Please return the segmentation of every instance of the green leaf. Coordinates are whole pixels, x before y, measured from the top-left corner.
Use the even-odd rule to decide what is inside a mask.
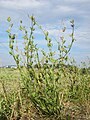
[[[63,44],[67,41],[65,40],[61,41],[63,42]]]
[[[48,36],[48,31],[44,31],[45,36]]]
[[[22,32],[23,28],[20,24],[19,30],[21,30]]]
[[[15,57],[16,57],[17,60],[19,57],[18,53]]]
[[[8,46],[12,49],[13,49],[13,45],[11,44]]]
[[[41,50],[42,53],[45,57],[46,55],[46,54],[44,50]]]
[[[28,40],[28,38],[26,34],[25,36],[22,37],[27,40]]]
[[[10,33],[10,29],[9,29],[5,31],[8,33]]]
[[[33,15],[29,18],[33,21],[35,20],[35,17]]]
[[[20,20],[20,23],[22,23],[22,20]]]
[[[32,35],[32,39],[35,39],[34,35],[33,37]]]
[[[10,51],[9,54],[12,55],[14,54]]]
[[[13,23],[9,26],[12,28],[13,27]]]
[[[54,58],[50,58],[50,60],[53,64],[55,61],[55,59]]]
[[[10,34],[9,37],[11,39],[15,39],[15,34]]]
[[[52,44],[50,43],[47,44],[48,47],[52,47]]]
[[[10,22],[11,20],[10,16],[9,18],[8,16],[7,21]]]
[[[59,44],[58,46],[58,50],[60,50],[61,46]]]

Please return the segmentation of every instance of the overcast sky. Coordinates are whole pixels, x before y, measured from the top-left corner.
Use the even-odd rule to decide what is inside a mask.
[[[17,26],[19,22],[19,20],[23,20],[26,25],[28,21],[28,19],[27,14],[31,15],[33,14],[40,25],[42,25],[44,29],[47,29],[50,33],[51,35],[55,35],[56,38],[58,38],[59,34],[59,29],[61,28],[62,22],[62,20],[66,27],[67,25],[67,31],[70,31],[70,26],[69,22],[72,18],[73,19],[75,20],[75,38],[76,40],[71,51],[71,56],[73,56],[79,64],[80,61],[87,61],[87,57],[89,57],[90,59],[90,0],[0,0],[0,64],[4,65],[13,64],[14,64],[13,60],[8,53],[9,49],[8,48],[8,40],[7,33],[5,32],[8,27],[8,23],[6,21],[7,17],[10,16],[15,24],[15,28],[13,29],[17,29]],[[44,46],[44,42],[39,40],[39,36],[38,38],[38,44]],[[19,47],[21,44],[19,39],[19,41]]]

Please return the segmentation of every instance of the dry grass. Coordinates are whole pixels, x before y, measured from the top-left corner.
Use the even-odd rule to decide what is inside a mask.
[[[22,91],[21,90],[19,84],[20,86],[20,75],[18,70],[16,69],[7,69],[1,68],[0,71],[0,101],[2,101],[2,97],[4,101],[4,93],[5,95],[2,84],[3,83],[8,97],[13,97],[10,100],[14,97],[15,101],[11,103],[13,104],[12,105],[11,108],[12,106],[14,116],[13,117],[12,115],[10,120],[17,120],[18,113],[18,109],[20,110],[21,118],[19,119],[24,120],[54,120],[58,119],[53,117],[54,116],[46,116],[42,115],[42,114],[38,109],[33,106],[33,105],[27,97],[25,93],[25,96],[23,97],[22,95],[20,96],[20,93],[23,92],[24,92],[22,88]],[[85,99],[83,97],[81,101],[71,101],[63,102],[63,103],[65,107],[64,111],[61,113],[65,115],[65,117],[61,120],[90,120],[90,99]],[[86,75],[81,76],[83,75],[78,76],[80,77],[79,80],[82,79],[82,84],[84,84],[86,78],[87,79],[88,79],[88,84],[90,81],[90,76],[89,73],[87,77]],[[19,102],[23,102],[22,103],[22,106],[21,103],[20,104],[20,106],[17,106],[18,104],[18,99],[20,100],[20,98],[21,96],[21,101],[20,101]],[[90,91],[88,91],[89,93],[90,96]],[[90,89],[90,87],[89,84],[88,85]],[[64,83],[65,85],[65,80]],[[15,93],[15,97],[14,95]],[[88,98],[90,98],[89,96]],[[70,118],[69,116],[70,114]],[[9,120],[9,118],[7,119]]]

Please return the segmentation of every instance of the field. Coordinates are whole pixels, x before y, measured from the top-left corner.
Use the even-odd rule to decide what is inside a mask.
[[[59,96],[61,96],[60,101],[62,105],[62,106],[61,110],[59,114],[55,115],[55,114],[50,115],[46,114],[43,114],[42,108],[40,111],[38,107],[34,105],[26,94],[23,87],[19,71],[17,69],[7,68],[0,68],[0,107],[0,120],[19,120],[17,119],[26,120],[52,120],[56,119],[61,120],[90,120],[90,75],[88,70],[86,68],[86,72],[82,69],[79,70],[80,73],[73,71],[73,73],[71,76],[68,74],[68,76],[63,75],[63,72],[62,75],[62,82],[61,83],[63,87],[61,88],[63,94]],[[68,92],[68,95],[65,95],[63,92],[67,93],[67,89],[68,90],[67,86],[73,84],[73,86],[72,90]],[[72,81],[69,81],[68,78],[71,79],[69,78],[72,77]],[[78,80],[74,82],[75,78],[75,76]],[[42,102],[43,106],[41,106],[43,109],[44,104],[42,100]],[[66,71],[70,70],[71,68],[66,69]],[[57,115],[59,116],[60,116],[60,118],[56,118]],[[69,83],[66,81],[67,79],[69,82]],[[65,87],[67,87],[64,89],[62,88]],[[50,98],[52,99],[53,98],[54,100],[54,97]],[[74,69],[72,68],[72,70],[76,70]],[[57,71],[58,69],[54,70]],[[67,73],[65,73],[66,75],[67,75]],[[41,91],[42,93],[42,88]],[[44,97],[43,95],[42,97]],[[50,109],[52,109],[51,107]],[[73,83],[70,83],[71,82]],[[38,90],[38,87],[37,88]]]

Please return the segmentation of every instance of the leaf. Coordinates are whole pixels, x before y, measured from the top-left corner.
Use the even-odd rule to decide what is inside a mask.
[[[20,20],[20,23],[22,23],[22,20]]]
[[[32,39],[35,39],[34,35],[33,37],[32,35]]]
[[[9,29],[7,30],[5,31],[9,33],[10,33],[10,29]]]
[[[19,54],[18,54],[15,56],[17,60],[19,58]]]
[[[50,43],[47,44],[48,47],[52,47],[52,44]]]
[[[45,36],[48,36],[48,31],[44,31]]]
[[[19,30],[21,30],[22,32],[23,28],[20,24]]]
[[[13,27],[13,23],[9,26],[12,28]]]
[[[46,54],[44,50],[41,50],[42,53],[45,57],[46,55]]]
[[[53,64],[55,61],[55,59],[54,58],[50,58],[50,60]]]
[[[35,20],[35,17],[33,15],[29,18],[33,21]]]
[[[10,16],[9,18],[8,16],[7,21],[10,22],[11,20]]]
[[[63,45],[66,41],[67,40],[63,40]]]
[[[10,44],[9,46],[12,50],[13,48],[13,44]]]
[[[13,55],[12,51],[9,51],[9,54],[12,55]]]
[[[26,34],[25,36],[22,37],[27,40],[28,40],[28,38]]]
[[[10,34],[9,37],[11,39],[15,39],[15,34]]]
[[[60,50],[60,45],[58,45],[58,50]]]

